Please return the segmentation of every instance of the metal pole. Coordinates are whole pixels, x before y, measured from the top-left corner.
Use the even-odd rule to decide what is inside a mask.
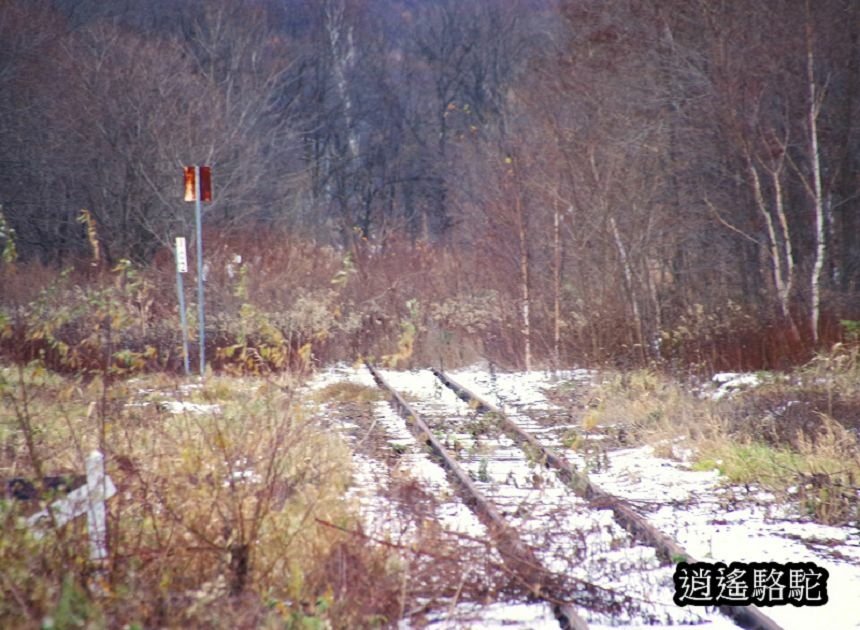
[[[200,167],[195,165],[195,212],[196,234],[198,296],[198,306],[200,357],[200,375],[203,376],[205,372],[205,318],[204,295],[203,262],[202,229],[202,223]]]
[[[182,335],[184,372],[186,376],[190,376],[188,335],[184,289],[182,274],[177,270],[176,274],[180,316]]]

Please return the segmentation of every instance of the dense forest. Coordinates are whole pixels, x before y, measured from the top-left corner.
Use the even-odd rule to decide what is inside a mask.
[[[312,340],[318,352],[336,339],[340,354],[380,352],[369,340],[387,338],[401,356],[446,344],[519,365],[625,358],[764,367],[791,362],[854,331],[860,306],[860,4],[854,0],[617,0],[513,0],[502,2],[435,0],[208,0],[204,1],[0,0],[0,239],[7,265],[0,297],[5,306],[29,303],[40,276],[71,267],[163,269],[165,302],[173,300],[169,252],[175,235],[193,235],[193,205],[182,200],[182,166],[211,164],[215,196],[203,218],[213,279],[238,252],[245,268],[244,286],[210,290],[221,347],[249,344],[245,334],[218,327],[218,313],[274,313],[292,309],[289,322],[271,315],[281,342],[295,349]],[[300,310],[308,323],[295,338]]]

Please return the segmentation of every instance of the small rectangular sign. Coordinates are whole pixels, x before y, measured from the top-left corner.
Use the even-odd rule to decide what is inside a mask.
[[[201,202],[212,202],[211,166],[202,166],[198,167],[192,166],[186,166],[184,169],[184,202],[196,201],[196,170],[199,169],[200,182],[199,182]]]
[[[186,241],[184,237],[176,237],[176,268],[178,273],[187,273],[188,267],[186,249]]]
[[[199,166],[200,180],[200,191],[201,201],[206,202],[212,202],[211,168],[208,166]]]
[[[184,201],[188,202],[195,201],[195,166],[186,166],[184,169]]]

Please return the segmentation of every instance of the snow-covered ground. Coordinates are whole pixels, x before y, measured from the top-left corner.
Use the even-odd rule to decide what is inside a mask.
[[[399,455],[393,468],[358,452],[352,454],[353,483],[346,497],[357,501],[366,533],[376,538],[391,540],[408,545],[413,544],[419,535],[414,519],[401,512],[385,491],[395,477],[403,482],[408,478],[415,480],[425,492],[437,499],[434,516],[438,525],[448,533],[464,536],[461,540],[466,544],[473,539],[478,554],[487,552],[483,543],[488,537],[487,529],[480,520],[458,497],[444,470],[415,439],[404,420],[384,400],[371,403],[373,417],[370,429],[359,439],[364,439],[375,429]],[[557,628],[558,624],[549,605],[542,602],[499,602],[481,606],[467,601],[458,601],[442,610],[431,612],[422,621],[422,625],[440,629],[471,628],[503,628],[510,630],[547,627]],[[321,373],[308,385],[309,389],[318,391],[339,381],[362,386],[375,387],[375,383],[367,370],[340,366]],[[341,419],[337,424],[348,435],[359,427]],[[494,550],[486,559],[498,565],[502,564],[501,558]],[[405,619],[399,626],[407,630],[412,625]],[[357,446],[355,437],[348,437],[350,442]],[[481,579],[473,574],[470,579]]]
[[[608,452],[608,467],[590,475],[590,479],[606,491],[634,502],[651,523],[676,540],[697,560],[713,562],[813,562],[829,571],[828,592],[830,602],[820,607],[774,606],[763,611],[787,630],[811,628],[860,628],[860,529],[848,527],[831,527],[789,518],[787,512],[766,493],[727,485],[717,471],[694,471],[684,462],[656,457],[650,445],[638,448]],[[545,373],[509,373],[492,375],[479,370],[462,370],[451,374],[455,380],[502,407],[517,421],[529,420],[519,415],[522,410],[553,409],[543,392],[561,380],[592,378],[581,371],[556,375]],[[714,397],[723,397],[740,388],[753,387],[761,380],[754,374],[719,374],[715,379],[716,387]],[[565,457],[584,466],[586,462],[575,453],[555,444]]]
[[[734,628],[733,622],[707,609],[679,608],[672,601],[671,567],[659,567],[652,551],[627,539],[606,511],[588,510],[546,471],[523,459],[519,450],[502,435],[474,435],[467,423],[478,421],[478,416],[426,370],[408,372],[389,370],[382,372],[391,385],[410,399],[448,447],[461,455],[461,462],[476,482],[537,550],[543,562],[554,570],[567,572],[642,600],[647,617],[586,614],[592,628],[614,627],[633,628],[662,619],[670,625],[696,623],[697,627]],[[813,562],[829,571],[829,603],[822,607],[775,606],[761,610],[785,628],[860,628],[860,530],[790,520],[786,512],[761,490],[727,487],[717,471],[693,471],[685,462],[657,457],[651,447],[608,451],[602,468],[589,477],[605,490],[632,502],[651,523],[679,542],[695,559],[714,562]],[[596,374],[585,370],[561,372],[498,373],[479,368],[450,373],[455,380],[504,409],[512,418],[571,461],[587,467],[583,459],[557,441],[563,432],[547,426],[546,417],[557,413],[562,426],[575,422],[569,411],[556,407],[544,391],[562,382],[590,381]],[[502,602],[489,606],[461,603],[453,610],[430,619],[432,627],[482,627],[555,628],[559,626],[546,606],[535,604],[516,605]],[[373,403],[374,418],[393,446],[406,449],[402,466],[431,492],[448,496],[452,491],[443,470],[418,447],[404,421],[383,402]],[[481,536],[484,526],[459,502],[449,502],[437,516],[443,528]],[[364,369],[341,366],[321,373],[311,386],[317,388],[342,379],[372,387],[372,376]],[[717,383],[718,396],[729,395],[733,388],[754,386],[755,379],[736,374]],[[360,485],[367,489],[374,485],[371,463],[355,460],[357,474],[368,478]],[[368,514],[381,514],[386,507],[367,499]],[[544,422],[538,425],[528,413],[542,413]],[[379,522],[393,523],[390,513]]]
[[[707,623],[714,616],[700,609],[680,608],[672,604],[672,567],[661,567],[652,548],[640,545],[615,523],[610,511],[593,509],[577,497],[551,472],[540,467],[507,437],[491,431],[475,435],[473,423],[480,422],[480,417],[427,370],[412,372],[382,371],[391,386],[415,401],[414,407],[453,451],[481,490],[534,549],[545,567],[558,574],[572,576],[631,600],[621,607],[626,611],[612,616],[590,611],[580,611],[590,622],[616,625],[666,621],[673,624]],[[510,386],[511,396],[503,396],[509,403],[516,394],[517,405],[547,410],[550,404],[541,393],[542,375],[532,372],[523,382],[498,374],[491,377]],[[585,373],[574,373],[575,377],[583,378]],[[558,627],[554,620],[548,627]]]

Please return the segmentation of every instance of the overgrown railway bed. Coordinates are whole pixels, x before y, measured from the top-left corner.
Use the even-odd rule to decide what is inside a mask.
[[[367,365],[369,374],[351,373],[363,386],[376,382],[391,403],[374,402],[370,415],[350,414],[361,425],[354,438],[359,475],[377,477],[365,480],[364,487],[388,488],[388,495],[368,499],[376,505],[369,510],[403,541],[412,549],[427,543],[441,552],[427,554],[432,570],[441,572],[435,581],[454,580],[449,588],[417,590],[415,599],[425,605],[402,610],[405,621],[451,627],[492,627],[494,618],[505,627],[535,627],[600,627],[604,625],[652,625],[703,624],[713,627],[780,628],[757,608],[724,608],[725,616],[702,609],[676,607],[672,602],[674,563],[682,556],[692,560],[679,545],[650,526],[631,505],[602,491],[547,445],[553,440],[528,434],[500,410],[440,372],[401,373],[392,371],[382,373]],[[430,454],[447,474],[426,474]],[[416,510],[422,513],[410,526],[402,514]],[[428,521],[437,525],[432,538],[425,538]],[[463,511],[467,505],[475,516]]]

